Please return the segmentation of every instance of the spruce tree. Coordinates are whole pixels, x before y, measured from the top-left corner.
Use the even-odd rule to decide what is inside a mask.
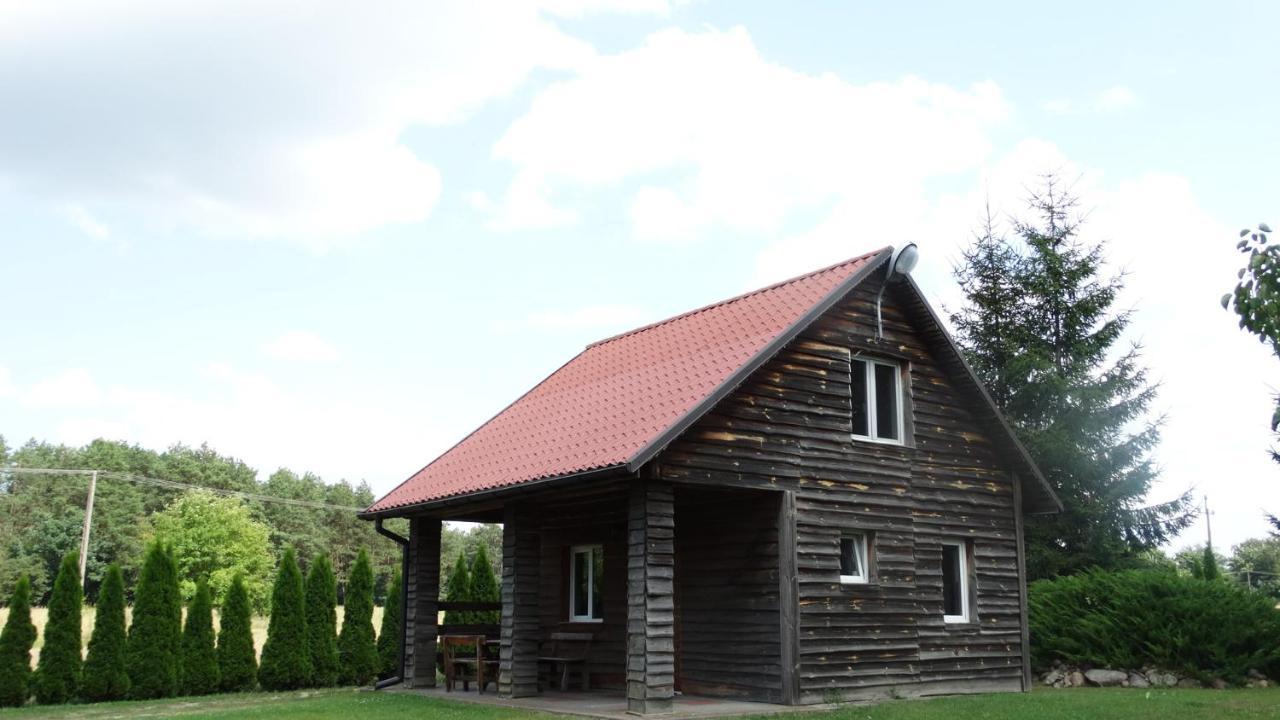
[[[471,586],[470,571],[464,552],[459,552],[452,570],[446,583],[444,594],[444,600],[448,602],[469,602],[471,598]],[[470,623],[471,612],[449,610],[445,612],[443,625],[457,625]]]
[[[86,701],[97,702],[123,699],[127,695],[129,687],[129,677],[126,671],[125,654],[126,641],[125,606],[123,575],[118,565],[112,564],[107,569],[99,589],[93,630],[81,679],[80,696]]]
[[[243,576],[237,573],[232,580],[221,609],[217,651],[217,657],[221,689],[227,692],[245,691],[255,689],[257,682],[257,664],[252,631],[252,618],[250,601],[244,583]]]
[[[220,683],[212,616],[212,599],[210,590],[206,581],[199,580],[195,593],[188,607],[181,645],[180,682],[180,694],[192,696],[210,694],[218,690]]]
[[[340,682],[349,685],[363,685],[369,683],[376,676],[379,666],[379,661],[372,621],[373,599],[373,576],[368,556],[362,548],[351,570],[344,595],[344,618],[338,643],[340,659]]]
[[[134,611],[126,645],[126,665],[130,680],[130,697],[136,699],[153,699],[173,696],[177,690],[181,629],[181,601],[177,580],[177,574],[172,555],[160,543],[152,543],[144,562],[135,596]]]
[[[1029,200],[1034,219],[1014,222],[1016,241],[984,231],[955,273],[967,297],[967,305],[953,317],[968,358],[1066,507],[1057,515],[1028,517],[1026,534],[1028,575],[1032,579],[1072,573],[1090,566],[1114,568],[1133,563],[1140,553],[1159,546],[1185,528],[1195,516],[1188,493],[1166,504],[1143,504],[1158,472],[1149,454],[1159,441],[1159,423],[1146,416],[1157,391],[1140,363],[1139,346],[1121,346],[1131,314],[1113,310],[1123,280],[1104,277],[1103,245],[1082,242],[1076,200],[1050,175]]]
[[[482,544],[477,547],[470,569],[470,599],[474,602],[501,602],[500,589],[484,545]],[[495,625],[500,622],[500,611],[477,611],[472,614],[471,623]]]
[[[45,629],[45,638],[36,670],[32,678],[32,691],[39,704],[63,704],[76,697],[81,669],[81,613],[83,597],[78,565],[78,555],[71,553],[64,556],[55,580],[47,609],[48,613]]]
[[[279,565],[273,591],[267,638],[263,647],[258,675],[259,682],[266,690],[290,690],[307,686],[311,676],[311,663],[307,648],[307,634],[303,579],[293,551],[290,547],[285,553]]]
[[[318,687],[327,687],[335,685],[338,679],[338,663],[336,607],[336,579],[327,555],[319,554],[313,561],[306,580],[306,615],[307,645],[312,667],[311,685]]]
[[[36,629],[31,620],[30,607],[30,583],[26,576],[21,576],[16,583],[8,605],[9,614],[4,627],[0,632],[0,707],[19,707],[25,704],[29,696],[29,685],[31,672],[30,653],[36,637]]]
[[[377,639],[377,647],[380,660],[380,677],[385,678],[396,676],[400,670],[400,662],[402,606],[402,574],[397,570],[388,588],[384,605],[381,625]]]

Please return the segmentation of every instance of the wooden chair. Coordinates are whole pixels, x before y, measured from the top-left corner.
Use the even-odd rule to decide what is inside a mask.
[[[589,675],[587,664],[593,638],[592,633],[552,633],[539,655],[538,660],[540,666],[544,664],[548,665],[552,676],[559,674],[558,686],[562,692],[568,689],[569,676],[571,669],[576,669],[581,675],[582,691],[590,690]]]
[[[455,682],[460,680],[463,684],[463,690],[467,691],[472,680],[476,682],[479,693],[483,693],[487,683],[494,683],[496,690],[498,661],[490,657],[486,650],[486,637],[482,635],[446,635],[439,638],[442,650],[446,692],[452,692]]]

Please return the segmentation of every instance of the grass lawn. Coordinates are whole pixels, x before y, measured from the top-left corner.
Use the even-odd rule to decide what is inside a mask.
[[[807,720],[1143,720],[1260,719],[1280,720],[1280,688],[1261,690],[1156,690],[1100,689],[1042,690],[1032,693],[959,697],[905,701],[891,701],[871,706],[851,705],[836,709],[781,716]],[[99,720],[134,718],[223,718],[252,717],[303,720],[339,719],[384,720],[430,717],[434,720],[513,720],[517,718],[550,718],[554,716],[515,710],[435,700],[407,694],[346,690],[332,690],[295,693],[260,693],[142,702],[129,702],[0,711],[0,720],[33,720],[40,718]]]

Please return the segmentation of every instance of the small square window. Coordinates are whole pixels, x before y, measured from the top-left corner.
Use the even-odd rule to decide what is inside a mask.
[[[570,592],[570,622],[602,622],[602,611],[603,553],[602,546],[596,546],[576,546],[571,549],[570,576],[569,580]]]
[[[851,374],[850,383],[852,418],[852,433],[855,437],[893,443],[902,443],[903,407],[900,368],[896,363],[865,358],[851,360]]]
[[[860,584],[869,582],[868,541],[866,533],[847,533],[840,538],[840,577],[841,583],[850,584]]]
[[[969,622],[970,617],[969,596],[969,556],[967,542],[943,542],[942,547],[943,613],[945,622],[952,623]]]

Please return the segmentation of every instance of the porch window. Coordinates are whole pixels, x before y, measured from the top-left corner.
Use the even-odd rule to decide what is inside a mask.
[[[855,358],[851,363],[852,434],[857,438],[900,444],[902,440],[903,408],[900,369],[898,364],[888,361],[865,358]]]
[[[570,576],[570,620],[574,622],[601,622],[602,616],[603,548],[597,544],[590,546],[576,546],[571,549]]]
[[[968,543],[960,541],[942,542],[942,568],[944,621],[950,623],[959,623],[968,622],[970,618],[969,595],[969,560]]]
[[[868,549],[868,536],[864,533],[846,533],[840,539],[840,582],[846,584],[863,584],[868,582],[869,578]]]

